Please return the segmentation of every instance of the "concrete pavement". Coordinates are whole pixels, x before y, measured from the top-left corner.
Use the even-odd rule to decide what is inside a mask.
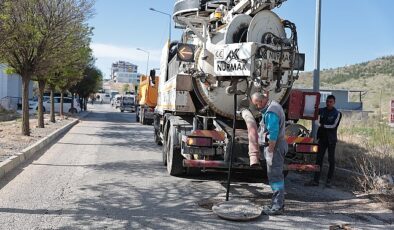
[[[327,229],[331,223],[348,223],[359,229],[387,229],[393,227],[393,213],[367,199],[334,189],[312,188],[305,189],[302,185],[305,178],[299,175],[292,175],[286,180],[287,192],[287,211],[285,216],[271,217],[263,216],[256,221],[245,223],[229,222],[218,218],[209,210],[213,203],[224,199],[226,174],[220,173],[208,173],[194,178],[180,178],[168,176],[161,162],[161,148],[153,143],[153,128],[135,123],[135,114],[121,113],[111,109],[109,105],[94,105],[93,111],[57,143],[45,153],[35,158],[28,164],[22,165],[0,181],[0,229],[189,229],[299,229]],[[263,184],[258,176],[236,175],[232,193],[232,199],[248,199],[262,205],[269,203],[270,191],[268,186]]]

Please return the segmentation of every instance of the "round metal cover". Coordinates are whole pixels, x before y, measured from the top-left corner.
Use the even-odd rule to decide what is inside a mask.
[[[279,37],[283,38],[286,37],[285,29],[284,28],[281,22],[281,19],[274,13],[272,11],[264,10],[255,15],[250,23],[250,24],[247,36],[247,42],[254,42],[261,43],[262,41],[263,35],[267,33],[268,32],[272,33]]]
[[[230,44],[244,42],[247,42],[242,40],[243,37],[247,38],[246,37],[250,22],[251,22],[252,18],[251,16],[243,14],[241,14],[235,16],[227,28],[227,30],[225,34],[225,44]]]
[[[263,37],[265,34],[269,32],[281,38],[286,38],[286,33],[284,27],[278,15],[273,12],[268,10],[264,10],[255,15],[250,23],[247,36],[247,42],[251,42],[262,43]],[[271,84],[270,88],[265,90],[270,91],[269,98],[283,104],[286,100],[291,88],[283,88],[279,91],[275,91],[275,80]],[[284,72],[286,73],[282,76],[281,83],[283,85],[293,85],[289,76],[289,72]]]
[[[262,215],[263,208],[254,204],[253,204],[248,201],[227,201],[217,204],[212,207],[212,211],[221,218],[228,220],[237,221],[248,221],[256,219]]]

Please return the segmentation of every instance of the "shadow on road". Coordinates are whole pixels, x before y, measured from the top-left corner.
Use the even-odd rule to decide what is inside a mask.
[[[221,173],[217,173],[190,178],[176,178],[164,176],[166,172],[163,166],[156,162],[129,161],[120,163],[110,163],[92,166],[96,170],[107,173],[114,173],[121,176],[139,178],[144,180],[137,183],[130,183],[125,180],[116,179],[112,182],[103,182],[81,188],[85,192],[98,194],[94,197],[83,198],[78,201],[78,208],[75,212],[73,217],[78,224],[84,226],[92,226],[92,221],[96,223],[104,223],[108,221],[121,224],[119,227],[136,228],[173,229],[182,226],[188,226],[192,228],[225,229],[239,229],[240,227],[257,228],[270,219],[265,216],[252,222],[245,223],[227,222],[216,217],[209,209],[213,204],[224,200],[224,188],[219,185],[214,187],[211,179],[222,181],[225,177]],[[287,212],[283,218],[275,219],[275,230],[279,226],[287,227],[294,226],[294,222],[291,218],[303,217],[301,226],[307,226],[312,229],[320,229],[323,224],[315,219],[331,220],[335,222],[355,222],[373,223],[377,221],[386,221],[378,217],[383,213],[368,214],[363,212],[351,213],[347,211],[357,204],[351,201],[341,202],[334,202],[341,200],[309,200],[302,195],[296,195],[290,190],[287,195]],[[257,185],[244,182],[234,182],[231,199],[246,199],[263,206],[268,204],[270,199],[270,191],[263,190]],[[249,191],[251,195],[245,195],[244,189]],[[265,229],[271,229],[267,225]],[[337,216],[334,212],[338,212]]]
[[[0,183],[0,189],[4,186],[28,164],[52,167],[87,168],[87,175],[93,178],[79,187],[73,188],[71,208],[59,209],[42,209],[0,208],[0,213],[15,213],[59,216],[63,219],[67,218],[71,221],[63,222],[59,229],[87,228],[92,229],[208,229],[285,229],[301,229],[306,227],[310,229],[317,229],[328,228],[328,223],[357,223],[370,224],[381,223],[392,224],[393,219],[387,218],[388,213],[382,213],[378,210],[373,213],[369,213],[368,206],[371,201],[366,199],[361,200],[352,195],[330,189],[316,188],[305,188],[303,184],[305,177],[295,174],[289,176],[286,180],[286,212],[284,216],[275,218],[264,216],[254,221],[245,223],[223,221],[215,216],[210,210],[213,204],[224,200],[225,186],[227,176],[226,172],[204,172],[198,175],[179,177],[171,177],[167,175],[166,169],[160,161],[161,146],[156,146],[153,141],[153,126],[144,126],[134,123],[135,114],[106,113],[94,112],[85,118],[79,126],[83,126],[85,122],[92,122],[99,121],[100,125],[104,124],[97,133],[79,133],[73,129],[69,134],[91,136],[97,142],[87,143],[59,142],[60,145],[96,145],[109,151],[99,154],[108,155],[115,145],[122,150],[126,148],[134,152],[143,151],[154,156],[144,160],[122,160],[91,164],[55,164],[34,162],[41,156],[38,155],[16,171],[7,180]],[[268,182],[255,171],[250,173],[240,172],[235,172],[232,181],[231,199],[246,199],[260,205],[267,205],[270,201],[271,191],[269,186],[262,184]]]

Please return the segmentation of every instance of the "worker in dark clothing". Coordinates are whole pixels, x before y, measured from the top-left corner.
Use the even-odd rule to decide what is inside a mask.
[[[334,174],[335,166],[335,151],[337,140],[337,129],[339,125],[342,116],[340,112],[334,107],[335,103],[335,96],[329,95],[326,100],[326,108],[319,108],[319,117],[320,115],[319,124],[319,128],[317,134],[318,141],[319,145],[319,152],[317,156],[316,164],[320,166],[320,171],[315,173],[313,180],[305,184],[307,186],[318,186],[320,178],[323,161],[326,150],[328,150],[328,155],[329,169],[326,181],[326,186],[329,187],[331,186],[331,181]]]
[[[282,107],[279,103],[269,100],[267,95],[260,93],[256,93],[252,95],[252,102],[258,109],[262,111],[263,115],[262,123],[264,127],[264,132],[268,141],[267,146],[264,147],[264,156],[266,161],[269,183],[273,191],[272,202],[270,206],[264,207],[264,213],[268,215],[279,215],[284,213],[284,193],[285,193],[283,169],[285,155],[288,149],[288,145],[285,139],[285,115]]]

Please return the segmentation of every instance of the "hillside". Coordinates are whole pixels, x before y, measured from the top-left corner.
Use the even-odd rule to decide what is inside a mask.
[[[371,111],[378,113],[382,110],[382,114],[386,117],[389,112],[389,102],[391,98],[394,99],[394,56],[389,56],[380,58],[370,61],[344,67],[329,69],[324,69],[321,73],[321,89],[338,89],[361,90],[366,92],[362,99],[364,103],[364,110]],[[301,74],[299,80],[296,82],[295,87],[300,88],[312,88],[312,72],[306,72]],[[356,94],[350,99],[357,99]]]

